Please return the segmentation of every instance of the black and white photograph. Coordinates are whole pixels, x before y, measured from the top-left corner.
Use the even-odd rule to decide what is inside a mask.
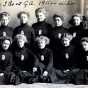
[[[0,88],[88,88],[88,0],[0,0]]]

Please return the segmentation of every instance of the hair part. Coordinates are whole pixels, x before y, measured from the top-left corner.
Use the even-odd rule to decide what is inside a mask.
[[[35,11],[35,14],[37,18],[37,13],[42,13],[46,15],[47,16],[48,15],[46,9],[43,7],[39,7],[41,8],[37,8]]]
[[[25,14],[29,17],[30,16],[28,12],[22,11],[18,13],[17,16],[19,19],[21,16],[21,14]]]
[[[7,12],[4,12],[0,13],[0,21],[4,16],[9,18],[10,16],[11,15]]]
[[[64,21],[64,17],[56,14],[53,15],[53,20],[55,20],[55,18],[59,18],[57,17],[61,18],[62,21]]]

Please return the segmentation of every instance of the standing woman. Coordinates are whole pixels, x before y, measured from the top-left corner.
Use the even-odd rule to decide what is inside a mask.
[[[57,63],[56,65],[58,58],[59,60],[58,53],[61,47],[61,41],[60,43],[61,39],[61,38],[66,32],[67,34],[67,29],[63,26],[64,22],[64,17],[60,15],[56,14],[53,16],[54,23],[55,25],[52,31],[52,32],[51,36],[52,34],[51,39],[51,44],[50,45],[53,51],[54,59],[54,67],[56,67]]]
[[[12,37],[13,33],[13,28],[9,26],[10,18],[10,17],[9,13],[5,12],[1,12],[3,13],[0,13],[0,20],[1,24],[0,29],[0,37],[3,36],[7,36]]]
[[[48,23],[46,22],[47,18],[47,10],[46,12],[45,8],[44,8],[40,7],[42,8],[37,8],[35,11],[36,19],[37,17],[37,22],[32,25],[33,29],[34,27],[35,35],[36,37],[42,35],[46,36],[50,38],[50,35],[52,30],[52,26]]]
[[[69,28],[69,32],[73,35],[73,42],[75,45],[75,47],[76,45],[78,49],[79,46],[81,37],[83,36],[83,30],[84,32],[83,23],[83,19],[81,15],[82,14],[77,14],[73,15],[70,21],[71,25],[73,25]]]
[[[13,39],[17,34],[22,34],[26,35],[28,42],[28,47],[32,47],[31,46],[33,43],[35,34],[34,36],[34,30],[32,29],[33,28],[28,25],[29,15],[27,12],[21,11],[23,12],[18,13],[18,15],[17,16],[20,21],[20,25],[14,29],[13,35]]]

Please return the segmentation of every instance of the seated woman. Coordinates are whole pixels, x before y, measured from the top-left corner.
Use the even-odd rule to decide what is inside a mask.
[[[36,56],[31,52],[33,51],[31,51],[27,48],[25,46],[26,42],[27,44],[27,39],[25,35],[23,34],[18,34],[18,36],[17,34],[15,38],[16,44],[15,49],[13,53],[14,59],[13,57],[14,65],[14,70],[13,71],[15,72],[16,76],[19,80],[21,83],[30,83],[32,78],[33,67],[35,66],[36,58]],[[14,84],[16,84],[16,80],[18,82],[15,78]]]
[[[11,52],[10,52],[9,48],[12,42],[12,39],[11,38],[6,36],[7,37],[0,37],[1,41],[1,45],[0,54],[0,84],[10,84],[10,78],[12,75],[11,68],[12,70],[12,61],[13,57]]]
[[[51,71],[53,64],[53,56],[52,51],[45,45],[48,45],[50,41],[48,37],[44,36],[40,36],[35,39],[35,40],[37,44],[36,49],[34,51],[38,59],[38,65],[40,72],[39,82],[51,82],[52,79],[51,78],[52,71]]]
[[[80,52],[80,69],[79,74],[77,74],[76,80],[76,84],[88,84],[88,37],[85,37],[81,38],[81,44],[80,42],[81,46],[80,49],[81,47]]]
[[[61,39],[61,43],[62,45],[60,50],[59,48],[58,56],[56,61],[57,63],[55,67],[56,71],[56,74],[58,78],[58,81],[62,81],[61,80],[65,83],[74,83],[74,79],[76,74],[79,70],[78,67],[79,69],[79,60],[78,55],[79,57],[78,51],[75,46],[71,43],[72,39],[73,38],[71,34],[67,33],[63,35]]]

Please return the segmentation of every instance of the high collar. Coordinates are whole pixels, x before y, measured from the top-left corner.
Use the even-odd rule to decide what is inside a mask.
[[[25,50],[25,46],[21,48],[17,46],[17,50]]]
[[[7,50],[3,50],[5,49],[1,48],[1,52],[5,52],[9,51],[9,49]]]
[[[25,24],[21,24],[21,26],[27,26],[28,24],[26,22]]]
[[[45,20],[43,21],[39,22],[41,21],[37,22],[40,24],[45,24],[47,22]]]
[[[65,47],[66,46],[62,46],[63,49],[68,49],[72,47],[71,43],[70,45]]]
[[[3,25],[0,26],[3,28],[5,28],[9,26],[7,25],[8,26]]]
[[[88,51],[84,51],[84,54],[87,55],[88,55]]]
[[[41,53],[46,51],[48,49],[46,47],[42,49],[38,48],[37,50],[39,50],[37,51]]]
[[[78,28],[83,27],[81,24],[76,26],[75,25],[72,27]]]
[[[64,27],[62,26],[55,26],[54,29],[57,30],[64,30]]]

